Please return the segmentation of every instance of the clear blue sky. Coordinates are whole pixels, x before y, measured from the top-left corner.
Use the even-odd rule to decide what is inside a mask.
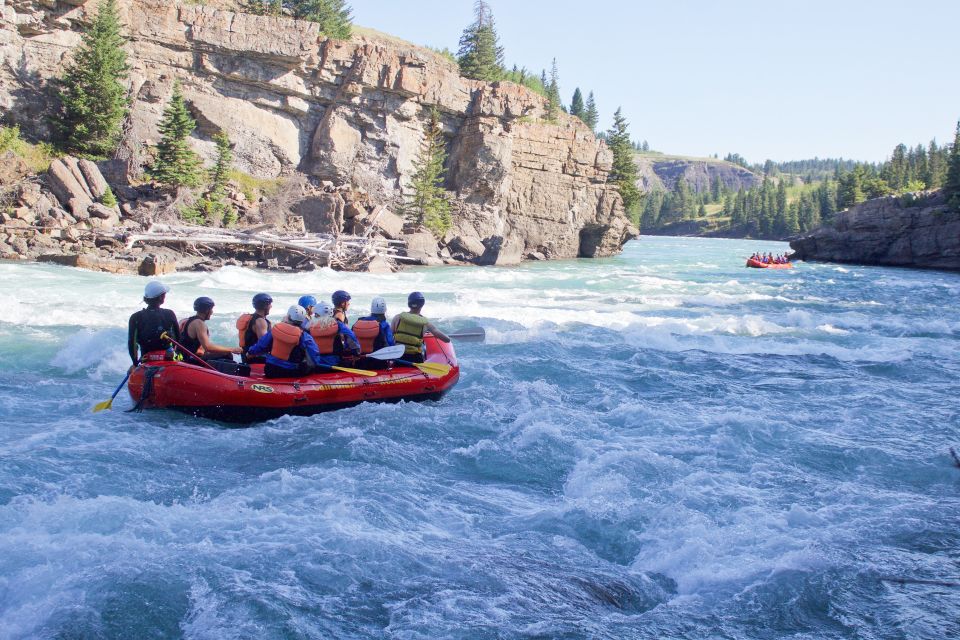
[[[655,150],[688,155],[739,153],[752,162],[838,156],[875,162],[886,158],[896,143],[950,142],[960,113],[960,0],[805,1],[788,3],[753,0],[564,1],[490,0],[508,65],[519,64],[538,73],[557,57],[564,103],[568,103],[575,87],[595,91],[603,128],[608,128],[614,110],[621,105],[635,139],[647,139]],[[461,31],[472,19],[473,0],[351,0],[355,22],[417,43],[456,50]]]

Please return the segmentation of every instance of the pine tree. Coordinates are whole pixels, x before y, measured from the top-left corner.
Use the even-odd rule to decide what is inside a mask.
[[[108,156],[116,149],[121,133],[121,126],[129,110],[130,100],[125,82],[129,68],[123,46],[125,41],[121,32],[116,0],[102,0],[93,21],[84,34],[80,45],[66,69],[63,77],[58,83],[58,95],[61,106],[55,122],[67,151],[96,156]]]
[[[443,188],[446,171],[444,165],[447,155],[438,112],[435,108],[430,111],[430,116],[425,128],[425,138],[421,152],[414,166],[415,171],[410,184],[412,191],[407,203],[407,210],[417,222],[422,224],[438,238],[442,237],[451,227],[450,203]]]
[[[491,9],[485,0],[476,0],[474,7],[474,22],[465,29],[460,39],[457,59],[459,64],[461,76],[478,80],[493,81],[501,79],[504,74],[504,54],[499,42]]]
[[[593,92],[591,91],[588,96],[583,117],[583,121],[594,131],[599,123],[599,115]]]
[[[862,166],[858,164],[852,171],[842,174],[838,180],[837,191],[837,204],[839,208],[848,208],[864,201],[865,197],[863,189],[864,170]]]
[[[214,168],[210,172],[211,183],[209,189],[202,199],[193,207],[183,212],[184,218],[200,223],[207,223],[217,225],[232,226],[237,220],[237,214],[235,208],[227,202],[226,192],[232,163],[232,156],[231,143],[226,133],[221,131],[214,135],[213,139],[217,146],[217,155]]]
[[[719,175],[715,175],[711,181],[710,194],[711,200],[714,202],[719,202],[721,198],[722,184]]]
[[[290,0],[293,17],[318,23],[322,34],[332,39],[348,39],[351,34],[352,25],[351,10],[344,0]]]
[[[705,207],[705,205],[701,203],[698,208],[697,213],[697,217],[700,218],[705,218],[707,214]]]
[[[958,121],[955,137],[950,153],[947,168],[945,180],[943,188],[948,201],[956,210],[960,210],[960,121]]]
[[[776,212],[782,214],[786,212],[787,206],[787,198],[785,181],[781,179],[778,183],[776,198]]]
[[[547,88],[547,98],[548,102],[547,109],[547,120],[554,123],[558,118],[561,106],[561,101],[558,80],[558,70],[556,60],[557,59],[553,58],[549,84]]]
[[[176,81],[170,102],[165,109],[159,128],[161,139],[157,146],[156,158],[150,169],[152,177],[162,183],[176,187],[184,186],[195,187],[201,183],[201,163],[199,158],[189,145],[189,137],[197,125],[188,112],[179,81]]]
[[[569,112],[570,114],[583,120],[585,112],[585,106],[582,94],[580,88],[576,87],[572,97]]]
[[[945,166],[943,150],[939,148],[935,140],[933,140],[928,144],[927,157],[927,166],[925,174],[922,178],[927,188],[932,189],[936,189],[942,187],[945,176]]]
[[[637,177],[637,170],[634,160],[634,155],[631,145],[628,130],[628,123],[622,114],[622,109],[618,107],[614,115],[613,127],[607,133],[607,141],[613,154],[613,162],[612,169],[609,175],[609,181],[616,185],[623,199],[624,207],[629,214],[640,199],[640,192],[636,185]]]

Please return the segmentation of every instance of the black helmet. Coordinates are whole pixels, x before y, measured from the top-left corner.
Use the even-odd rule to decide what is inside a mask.
[[[332,301],[334,305],[339,305],[352,299],[349,293],[343,290],[336,290],[332,295]]]
[[[211,310],[215,305],[214,301],[210,297],[203,296],[196,299],[193,304],[194,311],[201,312]]]
[[[415,291],[410,293],[408,297],[408,306],[413,307],[422,307],[425,303],[425,298],[423,294],[419,291]]]
[[[258,310],[264,308],[273,302],[272,298],[269,294],[265,293],[257,293],[253,298],[252,302],[254,309]]]

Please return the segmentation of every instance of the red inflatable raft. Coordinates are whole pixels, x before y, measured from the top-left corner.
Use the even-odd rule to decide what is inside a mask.
[[[449,372],[442,376],[430,375],[410,366],[398,366],[380,371],[373,378],[339,371],[310,374],[301,378],[268,379],[263,377],[262,365],[252,365],[249,376],[230,375],[200,366],[177,361],[159,360],[141,364],[129,378],[129,391],[133,400],[143,408],[163,408],[180,410],[194,415],[232,422],[250,423],[289,414],[306,415],[355,405],[364,402],[388,402],[437,399],[454,386],[459,378],[459,368],[453,346],[427,334],[424,339],[427,353],[426,361],[450,366]]]
[[[746,260],[746,267],[769,269],[792,269],[793,267],[792,263],[766,263],[751,259]]]

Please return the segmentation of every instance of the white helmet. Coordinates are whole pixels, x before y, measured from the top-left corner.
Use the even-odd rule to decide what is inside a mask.
[[[331,304],[324,301],[319,301],[314,309],[315,315],[319,317],[332,317],[334,314],[334,308]]]
[[[291,305],[287,312],[287,319],[291,322],[298,325],[304,323],[307,319],[306,310],[299,305]]]
[[[384,298],[379,296],[372,299],[371,304],[371,314],[386,314],[387,307],[386,302]]]
[[[144,299],[156,299],[170,291],[170,287],[157,280],[152,280],[146,286],[144,292]]]

